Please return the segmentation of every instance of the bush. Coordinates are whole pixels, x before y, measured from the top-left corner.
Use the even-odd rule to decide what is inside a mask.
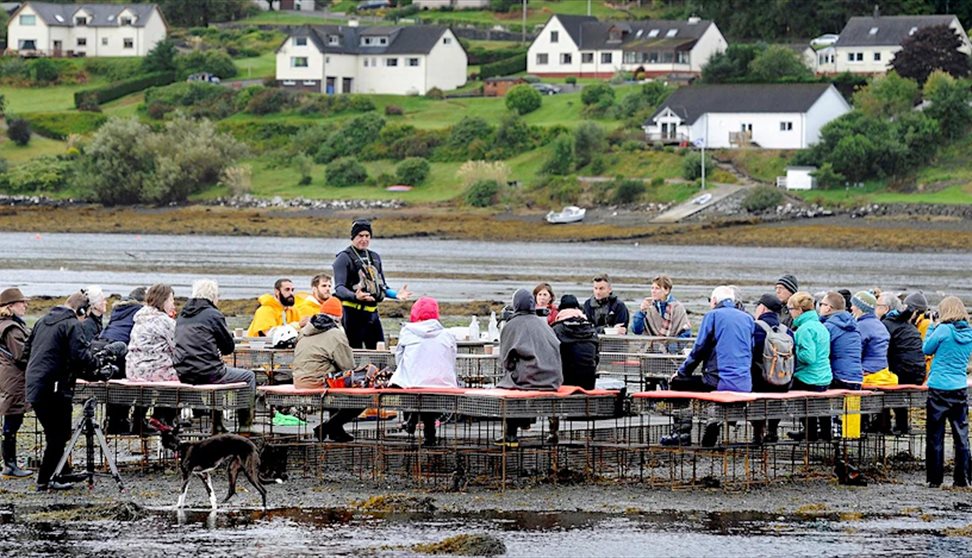
[[[235,77],[238,73],[231,57],[224,50],[209,50],[205,51],[197,50],[184,55],[178,55],[175,60],[177,78],[184,81],[189,75],[202,72],[210,73],[224,79]]]
[[[615,182],[614,190],[612,196],[612,203],[619,204],[627,204],[636,202],[645,191],[646,189],[644,182],[638,179],[626,179]]]
[[[399,183],[416,186],[422,183],[427,177],[430,171],[430,166],[428,161],[423,158],[408,158],[399,163],[396,168],[396,178]]]
[[[505,76],[527,71],[527,55],[525,52],[488,64],[482,65],[480,71],[480,79],[484,80],[491,77]]]
[[[41,136],[57,140],[66,140],[70,134],[88,134],[95,131],[107,121],[107,117],[102,115],[89,112],[38,112],[36,113],[29,113],[23,118],[29,122],[31,130]]]
[[[439,130],[414,130],[407,135],[393,141],[388,147],[388,154],[392,159],[400,160],[410,157],[419,157],[428,158],[432,156],[434,149],[445,141],[445,131]]]
[[[30,194],[55,192],[65,187],[69,181],[72,173],[73,162],[69,159],[62,157],[44,156],[29,160],[12,168],[0,178],[0,182],[4,182],[7,192],[17,194]]]
[[[224,169],[221,179],[221,184],[227,187],[232,196],[241,196],[250,193],[252,186],[252,169],[247,165],[243,166],[235,166]]]
[[[30,140],[32,133],[30,126],[27,120],[20,118],[7,118],[7,135],[9,139],[19,146],[27,146]]]
[[[590,172],[594,175],[601,175],[606,169],[607,164],[603,156],[596,156],[590,164]]]
[[[246,112],[257,115],[262,115],[274,113],[296,106],[297,96],[290,91],[276,88],[270,88],[255,93],[250,99],[246,106]]]
[[[577,78],[574,76],[570,76],[565,79],[565,83],[567,84],[574,85],[577,83]]]
[[[343,157],[333,161],[327,166],[326,173],[326,181],[328,185],[340,187],[345,187],[363,184],[368,178],[366,169],[353,157]]]
[[[577,168],[583,167],[589,164],[595,156],[605,151],[607,144],[605,133],[601,127],[594,123],[587,121],[578,126],[574,132],[574,152]]]
[[[75,107],[80,110],[84,107],[90,108],[151,87],[171,84],[175,79],[173,72],[160,72],[158,73],[145,75],[126,80],[114,82],[102,87],[79,91],[74,94]]]
[[[402,107],[395,105],[387,105],[385,108],[385,116],[400,116],[404,114]]]
[[[385,120],[375,113],[366,113],[346,122],[337,133],[330,135],[325,143],[320,146],[315,157],[315,162],[322,163],[327,163],[339,157],[345,157],[355,155],[362,151],[367,145],[377,140],[384,125]]]
[[[299,153],[292,159],[301,177],[298,184],[302,186],[309,185],[312,183],[313,161],[311,157],[304,153]]]
[[[177,55],[177,51],[173,42],[167,39],[159,42],[146,55],[141,61],[142,71],[147,73],[162,72],[174,72],[176,68],[175,60]]]
[[[682,176],[687,180],[695,180],[701,177],[701,153],[693,151],[685,155],[682,164]],[[714,166],[711,157],[707,155],[705,159],[705,167],[706,175],[709,176]]]
[[[587,106],[599,104],[605,99],[609,100],[612,104],[615,97],[615,92],[613,88],[606,83],[597,83],[585,87],[582,91],[581,98],[582,103]]]
[[[426,92],[425,97],[436,100],[441,100],[445,98],[445,94],[441,89],[437,87],[433,87],[428,91]]]
[[[542,99],[541,94],[535,89],[529,85],[525,84],[521,84],[513,87],[506,93],[505,104],[508,109],[522,115],[527,114],[536,110],[541,107]]]
[[[525,122],[523,118],[514,112],[510,112],[503,117],[496,132],[492,159],[503,159],[511,157],[534,148],[534,130]]]
[[[750,212],[758,212],[777,207],[783,200],[783,195],[778,189],[771,186],[757,186],[748,191],[742,200],[741,204],[743,208]]]
[[[573,142],[569,136],[563,135],[557,138],[553,144],[553,151],[550,157],[545,163],[541,171],[543,174],[562,175],[570,174],[574,163]]]
[[[56,63],[51,60],[44,58],[39,58],[30,62],[30,75],[33,80],[39,84],[49,84],[57,81],[60,75],[59,69]]]
[[[464,196],[467,203],[474,207],[489,207],[496,203],[497,197],[500,191],[500,184],[494,180],[487,179],[483,179],[475,182],[469,187]]]

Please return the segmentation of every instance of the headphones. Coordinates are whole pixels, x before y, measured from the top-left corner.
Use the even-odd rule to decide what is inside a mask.
[[[75,312],[79,319],[85,317],[88,313],[90,309],[90,300],[86,289],[79,289],[82,296],[82,299],[79,305]]]

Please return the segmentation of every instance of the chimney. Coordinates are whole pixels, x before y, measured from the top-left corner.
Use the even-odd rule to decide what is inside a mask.
[[[879,18],[880,16],[880,8],[878,4],[874,4],[873,17],[875,18]]]
[[[692,16],[688,18],[688,24],[693,25],[700,23],[701,19],[701,18],[696,16]]]

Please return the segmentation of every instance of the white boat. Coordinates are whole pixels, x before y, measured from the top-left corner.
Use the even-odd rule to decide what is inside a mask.
[[[712,193],[707,193],[697,197],[692,200],[692,203],[698,205],[704,205],[709,202],[712,198]]]
[[[575,206],[568,206],[559,212],[550,211],[546,216],[546,220],[548,223],[557,224],[572,223],[581,221],[585,218],[586,210]]]

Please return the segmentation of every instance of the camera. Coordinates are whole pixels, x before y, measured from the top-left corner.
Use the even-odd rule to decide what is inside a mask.
[[[118,360],[124,358],[127,353],[127,346],[122,342],[113,342],[94,352],[93,356],[97,363],[93,376],[99,381],[107,381],[119,375],[120,369],[117,364]]]

